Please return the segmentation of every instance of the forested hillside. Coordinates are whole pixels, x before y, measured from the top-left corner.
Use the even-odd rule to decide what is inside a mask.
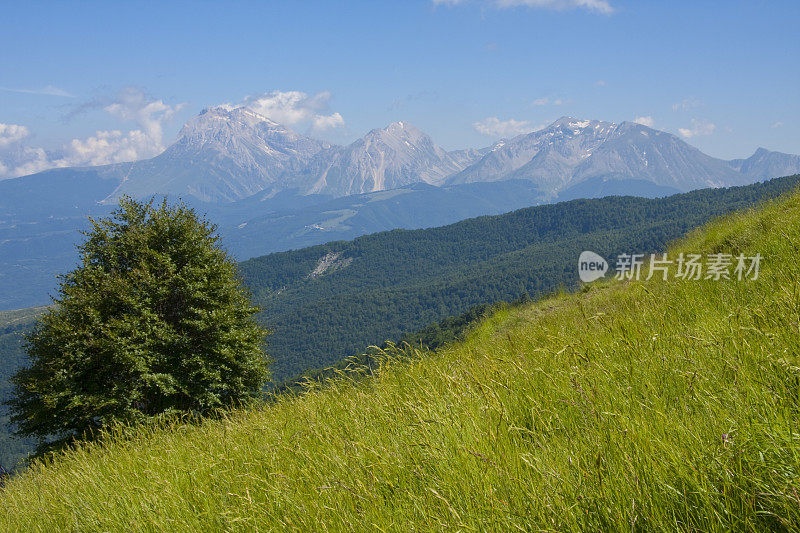
[[[269,352],[275,360],[274,377],[277,382],[297,375],[308,369],[323,367],[360,352],[369,344],[378,344],[422,328],[451,315],[457,315],[478,304],[512,300],[526,294],[534,297],[577,283],[577,258],[582,250],[594,250],[613,263],[619,253],[646,253],[662,250],[666,243],[714,217],[789,191],[800,179],[795,176],[743,187],[701,190],[660,199],[621,197],[574,201],[523,209],[504,215],[481,217],[438,228],[411,231],[397,230],[253,259],[240,264],[241,272],[262,310],[261,318],[273,332],[269,340]]]

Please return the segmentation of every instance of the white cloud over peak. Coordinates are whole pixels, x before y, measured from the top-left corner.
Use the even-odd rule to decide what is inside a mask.
[[[343,126],[345,122],[341,114],[337,112],[330,115],[318,115],[313,118],[312,129],[315,131],[321,132]]]
[[[691,118],[692,128],[679,128],[679,132],[683,137],[688,138],[699,136],[710,135],[714,132],[716,125],[708,121]]]
[[[473,128],[481,134],[496,137],[507,138],[530,132],[534,130],[529,121],[521,121],[513,119],[501,120],[497,117],[489,117],[483,120],[473,123]]]
[[[655,122],[652,116],[639,116],[634,119],[634,122],[641,125],[652,128],[654,126]]]
[[[136,130],[136,136],[144,135],[150,144],[163,147],[163,125],[173,118],[177,112],[183,108],[185,104],[178,104],[174,106],[167,105],[161,100],[149,100],[142,90],[132,87],[128,87],[119,92],[115,101],[104,107],[104,111],[124,121],[133,121],[139,126],[140,130]]]
[[[119,130],[96,131],[95,135],[82,139],[73,139],[68,145],[68,155],[58,163],[68,163],[60,166],[88,165],[93,166],[139,160],[157,155],[165,149],[162,144],[141,130],[134,130],[124,133]]]
[[[342,126],[346,123],[340,113],[329,113],[329,103],[332,95],[326,90],[310,96],[302,91],[272,91],[272,92],[251,96],[245,99],[243,105],[264,116],[274,121],[290,127],[305,126],[317,132],[323,131]]]
[[[97,98],[73,107],[64,117],[66,121],[87,112],[100,110],[120,123],[113,128],[97,131],[88,137],[74,138],[63,145],[56,153],[47,151],[40,147],[23,145],[30,132],[27,127],[14,124],[0,124],[0,179],[25,175],[56,167],[81,166],[94,166],[138,160],[154,157],[165,150],[164,128],[184,106],[184,104],[171,105],[149,96],[139,87],[125,87],[113,97]],[[346,122],[340,112],[329,112],[330,92],[324,91],[311,95],[298,91],[273,91],[248,97],[237,106],[226,104],[220,106],[229,108],[245,106],[274,121],[290,127],[303,127],[311,132],[319,133],[344,126]]]

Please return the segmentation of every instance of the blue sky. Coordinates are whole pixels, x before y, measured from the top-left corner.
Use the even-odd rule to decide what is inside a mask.
[[[5,2],[0,27],[5,43],[0,64],[0,176],[53,165],[101,163],[152,155],[171,142],[184,121],[209,105],[249,103],[302,132],[343,144],[397,119],[411,121],[447,149],[487,146],[502,136],[535,129],[565,115],[619,122],[636,119],[673,133],[715,157],[747,157],[758,147],[800,154],[800,41],[797,37],[800,2],[790,1],[505,0],[373,1],[365,2]]]

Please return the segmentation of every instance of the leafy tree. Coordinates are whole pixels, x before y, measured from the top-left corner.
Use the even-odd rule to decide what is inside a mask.
[[[247,291],[240,284],[235,264],[219,246],[215,228],[182,204],[170,207],[165,201],[158,207],[125,197],[111,217],[93,222],[80,249],[81,263],[75,270],[61,277],[56,305],[43,315],[26,340],[30,364],[13,376],[14,392],[9,404],[20,435],[35,436],[41,443],[40,451],[77,439],[90,438],[97,430],[115,423],[134,424],[165,414],[205,415],[257,395],[270,375],[263,347],[266,331],[253,320],[258,309],[251,305]]]

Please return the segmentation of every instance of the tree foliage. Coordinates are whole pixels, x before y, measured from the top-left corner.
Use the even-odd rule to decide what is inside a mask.
[[[266,331],[253,320],[258,309],[250,303],[248,292],[241,286],[235,264],[219,246],[216,228],[183,205],[141,203],[126,197],[111,217],[94,221],[80,249],[81,263],[75,270],[61,277],[55,305],[43,315],[26,340],[30,363],[13,377],[14,395],[9,402],[19,434],[37,437],[47,448],[78,438],[86,438],[115,423],[134,424],[165,414],[205,415],[258,394],[268,378],[268,362],[262,350]]]

